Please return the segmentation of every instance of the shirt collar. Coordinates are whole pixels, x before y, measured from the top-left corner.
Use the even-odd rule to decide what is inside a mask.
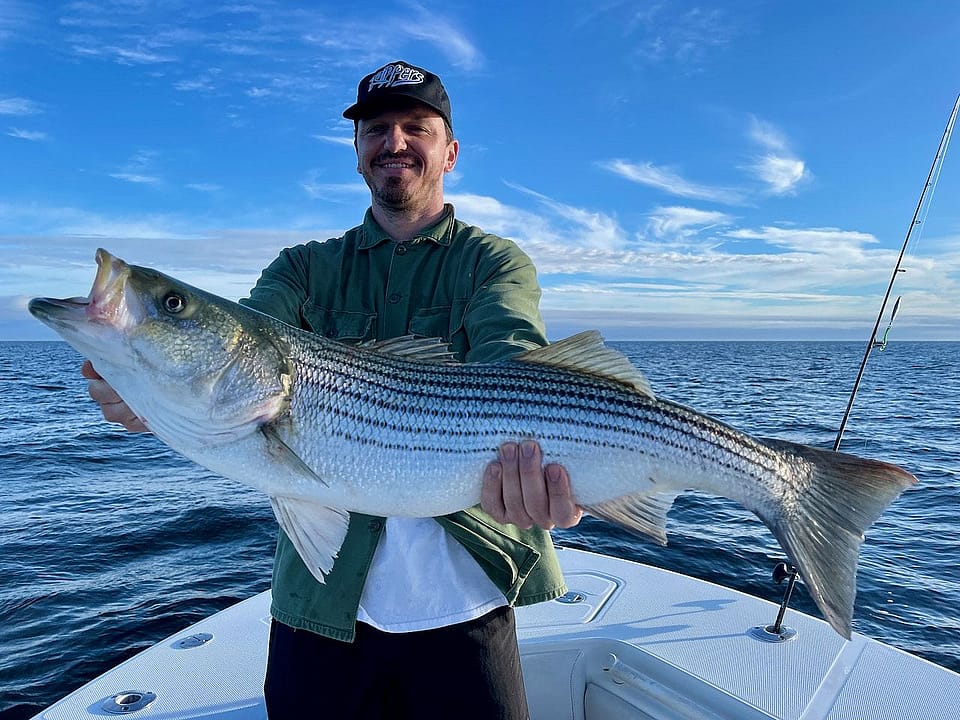
[[[414,241],[423,240],[428,240],[442,246],[451,245],[454,222],[454,209],[452,204],[445,203],[443,214],[437,222],[421,230],[413,239]],[[359,249],[370,249],[392,239],[374,219],[372,211],[369,207],[365,214],[361,230],[362,235],[359,245]]]

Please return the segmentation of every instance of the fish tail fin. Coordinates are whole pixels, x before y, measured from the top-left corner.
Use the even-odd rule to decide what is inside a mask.
[[[796,474],[801,472],[797,464],[806,466],[807,482],[799,481],[795,499],[784,507],[777,517],[767,518],[758,513],[774,534],[792,562],[798,568],[810,594],[831,626],[848,640],[851,636],[851,626],[856,588],[856,572],[860,548],[866,530],[898,495],[917,480],[914,476],[895,465],[780,440],[764,439],[764,444],[786,455]]]

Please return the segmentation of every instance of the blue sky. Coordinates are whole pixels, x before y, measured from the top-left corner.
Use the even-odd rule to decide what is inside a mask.
[[[53,335],[24,310],[29,297],[85,295],[92,281],[97,246],[234,299],[244,296],[282,246],[338,235],[360,221],[370,198],[355,167],[351,125],[340,113],[354,99],[358,78],[388,61],[403,59],[439,73],[450,94],[462,154],[446,189],[461,218],[519,242],[539,266],[548,331],[554,339],[592,327],[615,339],[867,339],[960,84],[960,9],[952,2],[875,0],[871,2],[581,2],[333,2],[84,0],[60,3],[0,0],[0,339],[52,339]],[[904,299],[891,339],[960,339],[960,148],[948,151],[929,214],[913,239],[895,289]]]

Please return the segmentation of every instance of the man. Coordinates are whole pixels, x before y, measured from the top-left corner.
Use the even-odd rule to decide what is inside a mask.
[[[520,438],[503,446],[483,477],[482,506],[440,518],[378,518],[353,513],[342,549],[324,585],[315,581],[281,531],[274,568],[272,622],[265,693],[270,720],[313,718],[528,718],[512,606],[552,599],[566,591],[547,529],[576,525],[580,518],[564,468],[553,463],[544,468],[537,443]],[[353,343],[412,334],[444,338],[461,361],[494,361],[547,343],[537,305],[540,293],[532,263],[513,243],[456,220],[452,206],[444,203],[442,178],[456,166],[460,146],[453,134],[449,98],[438,76],[400,60],[384,66],[361,80],[356,103],[342,113],[354,121],[357,168],[371,190],[371,205],[362,224],[336,239],[286,249],[264,272],[245,303],[295,326]],[[106,417],[133,429],[146,429],[87,363],[83,370]],[[323,689],[312,697],[305,689]]]

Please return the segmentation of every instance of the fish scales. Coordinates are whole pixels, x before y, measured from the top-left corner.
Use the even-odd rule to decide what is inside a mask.
[[[307,395],[332,398],[324,407],[333,418],[327,424],[334,435],[354,444],[385,451],[378,463],[387,468],[406,468],[408,453],[472,455],[475,471],[442,465],[435,468],[437,474],[463,473],[478,502],[477,474],[503,441],[513,438],[537,438],[552,456],[575,468],[578,455],[593,463],[597,449],[625,455],[618,461],[627,477],[622,481],[631,485],[638,460],[647,455],[661,465],[672,463],[685,472],[700,471],[708,478],[722,479],[734,470],[772,481],[775,455],[737,431],[669,403],[657,402],[604,379],[578,375],[550,367],[511,362],[463,367],[439,366],[342,348],[339,359],[322,363],[325,372],[313,367],[312,359],[321,353],[337,352],[319,338],[315,343],[299,352],[292,410],[295,420],[313,426],[309,414],[318,410],[315,402],[304,403],[305,414],[302,418],[296,396],[303,385],[327,385]],[[414,462],[421,471],[408,483],[428,487],[437,479],[421,470],[426,462],[419,458]],[[685,449],[695,444],[699,461],[692,465]],[[339,472],[328,463],[318,474]],[[588,503],[598,499],[585,492],[582,501]],[[354,454],[348,451],[332,454],[337,457]]]
[[[482,471],[503,442],[537,439],[546,457],[567,467],[576,501],[596,516],[665,544],[666,516],[676,495],[690,488],[733,499],[756,514],[776,537],[826,619],[843,637],[850,637],[859,549],[865,530],[916,478],[894,465],[781,440],[755,438],[692,409],[655,397],[643,375],[620,353],[604,345],[598,333],[586,332],[506,361],[484,364],[455,364],[439,341],[404,338],[366,346],[347,346],[305,332],[147,268],[133,266],[98,249],[98,272],[88,298],[32,299],[28,309],[86,357],[162,442],[211,470],[266,492],[279,522],[318,582],[332,569],[352,512],[405,516],[443,515],[479,503]]]

